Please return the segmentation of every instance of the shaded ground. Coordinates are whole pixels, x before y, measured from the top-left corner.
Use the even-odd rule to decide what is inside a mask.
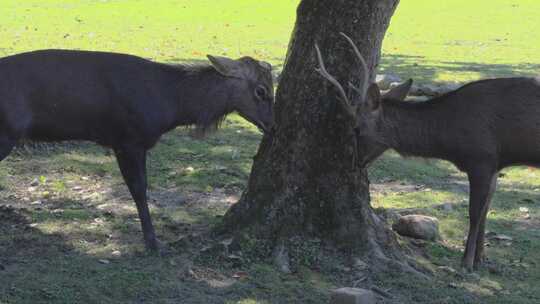
[[[378,287],[392,298],[380,298],[386,303],[537,303],[540,299],[540,290],[537,283],[540,279],[540,234],[539,209],[540,172],[526,168],[515,168],[504,172],[488,222],[488,230],[511,237],[512,241],[489,240],[490,265],[475,275],[462,274],[459,268],[467,222],[467,184],[464,176],[444,162],[408,159],[389,153],[375,163],[371,171],[373,204],[391,222],[396,213],[421,213],[439,217],[443,240],[437,243],[413,242],[404,238],[400,242],[410,245],[415,258],[432,272],[433,281],[411,280],[410,276],[390,273],[370,275],[369,269],[359,269],[316,241],[300,244],[292,255],[295,266],[292,275],[276,272],[269,261],[260,257],[266,252],[263,244],[246,236],[240,252],[233,252],[214,246],[222,241],[205,233],[220,221],[221,215],[236,201],[244,186],[259,136],[256,130],[234,115],[220,132],[202,141],[191,139],[188,130],[179,129],[165,136],[150,156],[149,169],[151,189],[149,195],[151,207],[158,234],[172,249],[171,255],[163,257],[149,255],[143,251],[139,225],[135,209],[110,153],[91,144],[60,145],[44,150],[14,153],[0,164],[0,302],[13,303],[119,303],[326,303],[331,289],[339,286]],[[448,202],[454,207],[446,212],[440,205]]]
[[[221,265],[214,265],[214,261],[205,261],[203,253],[208,240],[203,235],[236,200],[244,184],[250,160],[258,141],[258,134],[243,121],[233,119],[226,122],[227,127],[220,137],[212,136],[203,142],[194,142],[185,130],[179,130],[167,135],[151,157],[149,166],[151,189],[149,194],[154,221],[160,238],[171,246],[172,253],[165,257],[149,255],[142,249],[141,234],[135,208],[117,170],[112,156],[102,149],[89,144],[74,147],[56,146],[48,152],[39,151],[15,153],[2,163],[0,202],[0,302],[15,303],[44,302],[51,303],[116,303],[120,302],[139,303],[250,303],[250,299],[265,299],[262,303],[287,301],[291,296],[305,299],[305,303],[315,303],[326,296],[329,284],[322,279],[320,285],[312,285],[317,279],[307,270],[283,277],[266,264],[219,261]],[[179,152],[167,154],[169,148]],[[270,293],[268,288],[276,290]]]
[[[216,243],[203,233],[220,222],[220,217],[244,188],[260,135],[243,121],[234,117],[226,121],[224,130],[202,141],[191,139],[188,130],[179,129],[165,136],[149,158],[150,201],[159,237],[171,245],[172,253],[165,257],[147,255],[143,250],[136,212],[110,152],[90,144],[60,145],[48,150],[14,153],[0,163],[0,303],[327,303],[329,290],[340,286],[378,287],[391,297],[382,298],[384,303],[540,303],[540,196],[540,172],[527,168],[514,168],[504,172],[488,219],[487,230],[510,237],[512,241],[489,240],[488,252],[491,262],[475,276],[461,273],[458,268],[467,225],[467,183],[464,176],[445,162],[403,159],[389,152],[370,169],[373,205],[391,222],[397,212],[427,214],[439,217],[443,240],[437,243],[411,242],[418,261],[432,271],[432,280],[426,282],[404,275],[388,273],[369,277],[369,269],[358,269],[314,240],[296,247],[294,274],[282,274],[275,271],[267,260],[257,258],[266,248],[246,235],[241,258],[213,254],[207,245]],[[103,50],[130,53],[162,61],[175,62],[204,58],[206,53],[236,57],[250,55],[281,65],[294,21],[295,1],[206,1],[110,1],[6,0],[0,2],[0,56],[37,49],[52,48]],[[418,83],[469,80],[481,78],[538,74],[539,67],[540,36],[530,33],[540,25],[538,1],[481,0],[431,1],[401,1],[385,40],[381,69],[416,79]],[[443,203],[451,203],[451,210],[437,207]]]

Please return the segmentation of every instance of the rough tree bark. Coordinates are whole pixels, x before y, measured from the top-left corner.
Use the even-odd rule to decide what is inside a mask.
[[[297,11],[297,19],[277,93],[275,114],[277,129],[274,136],[265,136],[257,153],[248,185],[239,202],[230,209],[224,219],[225,227],[231,231],[243,231],[247,229],[258,236],[275,242],[295,236],[316,237],[330,242],[339,248],[355,255],[369,255],[383,258],[395,255],[395,240],[393,234],[389,233],[370,206],[369,185],[365,168],[361,167],[358,160],[363,155],[362,146],[357,148],[352,125],[338,106],[337,93],[315,70],[317,66],[314,48],[315,41],[320,46],[328,69],[344,86],[350,81],[357,82],[360,76],[357,63],[349,45],[338,33],[343,31],[356,42],[373,74],[379,61],[382,42],[391,17],[400,0],[302,0]]]

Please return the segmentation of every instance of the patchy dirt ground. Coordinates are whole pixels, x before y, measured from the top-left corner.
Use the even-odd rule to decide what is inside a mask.
[[[372,201],[379,213],[391,222],[399,214],[418,213],[438,217],[443,240],[434,243],[399,237],[400,242],[410,249],[413,258],[428,271],[431,280],[412,279],[401,273],[371,273],[369,265],[360,268],[338,254],[332,253],[316,240],[298,242],[294,255],[295,266],[291,274],[279,273],[264,256],[270,250],[257,240],[246,236],[240,250],[232,249],[228,240],[208,234],[229,207],[237,201],[243,189],[259,137],[238,120],[228,120],[223,131],[202,141],[192,140],[184,129],[167,134],[149,157],[150,182],[149,201],[158,236],[171,248],[169,254],[161,257],[144,252],[136,210],[111,154],[91,144],[59,145],[51,149],[14,153],[0,164],[0,302],[5,303],[268,303],[327,303],[332,288],[347,286],[374,288],[382,303],[535,303],[540,301],[540,266],[538,262],[540,252],[539,205],[540,174],[526,167],[504,171],[488,222],[488,229],[494,237],[488,240],[489,264],[476,274],[463,273],[459,267],[467,224],[467,183],[465,177],[446,163],[400,158],[392,153],[387,154],[370,169]]]

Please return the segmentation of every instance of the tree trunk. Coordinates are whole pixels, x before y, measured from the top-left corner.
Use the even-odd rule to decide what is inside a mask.
[[[328,241],[339,248],[354,255],[373,254],[380,257],[391,255],[396,242],[393,236],[374,213],[369,203],[369,184],[366,171],[357,161],[362,154],[362,147],[357,147],[352,123],[338,106],[337,91],[314,70],[317,66],[314,46],[317,42],[323,54],[327,68],[345,87],[350,80],[356,84],[361,76],[357,62],[350,47],[338,32],[344,32],[356,42],[373,75],[379,60],[382,41],[390,20],[399,0],[303,0],[298,7],[296,24],[290,43],[285,65],[276,95],[275,117],[277,129],[273,136],[265,136],[257,153],[247,188],[239,202],[230,209],[224,219],[225,227],[231,231],[249,231],[258,237],[277,242],[294,237],[314,237]]]

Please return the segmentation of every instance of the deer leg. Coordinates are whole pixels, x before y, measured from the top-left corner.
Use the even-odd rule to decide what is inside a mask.
[[[480,236],[481,224],[483,215],[487,214],[488,202],[491,195],[489,194],[495,189],[492,186],[492,180],[495,179],[494,175],[496,170],[492,169],[489,167],[485,167],[481,168],[477,168],[468,173],[470,188],[469,212],[470,222],[469,231],[467,239],[465,251],[462,263],[463,267],[472,272],[477,248],[477,242]]]
[[[152,223],[146,197],[147,186],[146,171],[146,150],[140,147],[134,146],[126,146],[128,147],[114,148],[115,153],[119,167],[123,177],[136,204],[141,224],[146,248],[152,250],[158,250],[158,243]]]
[[[485,258],[484,249],[485,225],[487,216],[493,195],[496,189],[497,180],[497,176],[495,173],[491,179],[490,188],[488,195],[486,199],[485,206],[481,215],[479,228],[476,245],[476,249],[474,263],[474,268],[476,269],[483,264]]]

